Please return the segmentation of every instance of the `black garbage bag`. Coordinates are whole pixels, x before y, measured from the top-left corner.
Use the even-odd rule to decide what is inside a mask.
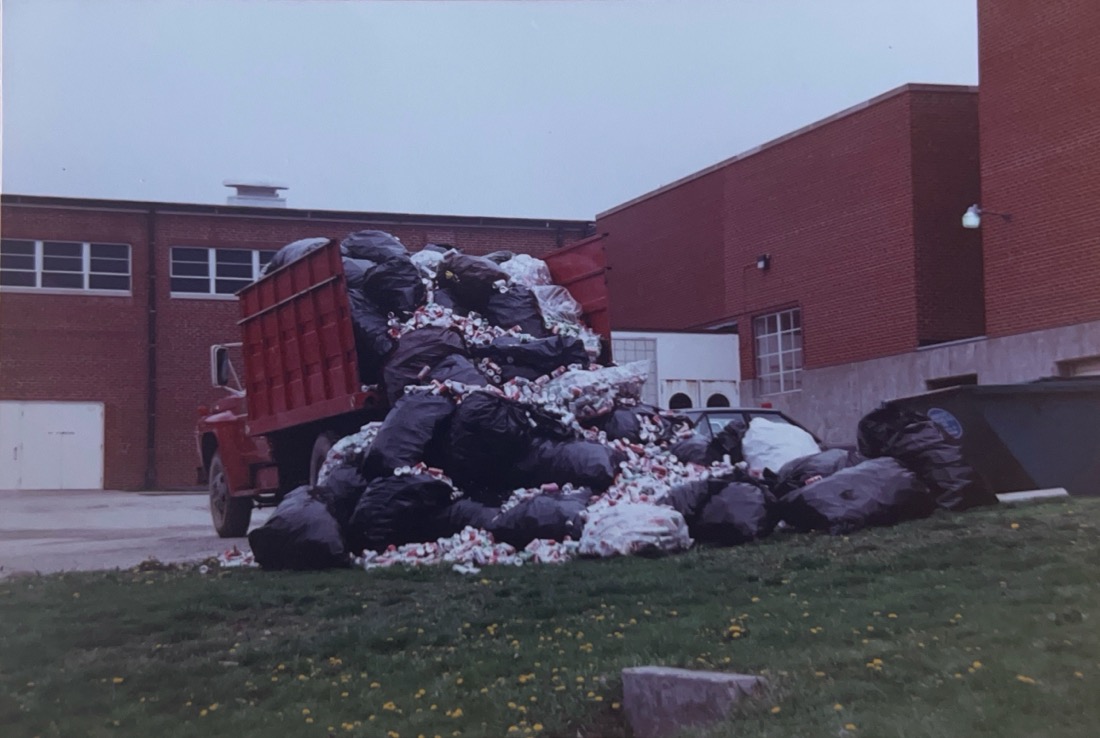
[[[278,570],[283,569],[304,570],[323,569],[348,566],[349,562],[340,526],[333,514],[326,490],[320,488],[312,489],[302,486],[287,494],[264,524],[250,532],[248,536],[250,546],[257,562],[265,569]]]
[[[490,382],[475,366],[469,359],[459,354],[454,354],[445,358],[434,367],[429,374],[429,379],[442,382],[451,381],[473,386],[487,386]]]
[[[452,488],[445,482],[429,475],[404,475],[378,478],[370,483],[362,495],[348,525],[348,541],[350,550],[356,554],[364,550],[382,551],[389,545],[402,545],[408,543],[433,541],[440,537],[439,521],[441,513],[451,504]]]
[[[303,257],[307,254],[331,243],[331,239],[323,237],[301,239],[290,243],[279,249],[261,271],[261,276],[266,275],[286,265]]]
[[[440,461],[441,445],[445,442],[448,423],[455,410],[455,403],[447,397],[421,392],[412,392],[401,397],[387,415],[364,460],[362,467],[365,475],[375,477],[389,474],[398,468],[410,466],[423,462],[434,465]]]
[[[632,443],[640,443],[643,429],[642,423],[638,416],[642,410],[640,407],[616,407],[610,414],[597,418],[591,427],[595,427],[605,432],[608,440],[625,440]]]
[[[698,542],[729,546],[750,542],[770,534],[778,521],[776,501],[764,485],[737,472],[733,477],[722,479],[696,480],[674,487],[670,492],[667,502],[684,516],[691,534]]]
[[[535,539],[546,539],[561,542],[567,537],[575,541],[579,539],[584,527],[584,512],[589,495],[586,491],[570,495],[542,494],[523,501],[496,517],[488,526],[496,541],[507,543],[521,550]]]
[[[343,257],[342,261],[346,283],[349,290],[357,290],[362,292],[367,274],[373,270],[377,265],[375,262],[363,259],[354,259],[347,257]]]
[[[439,514],[437,524],[440,529],[440,536],[449,536],[459,532],[467,526],[488,531],[493,521],[500,513],[499,507],[490,506],[469,498],[463,498],[454,502]]]
[[[729,455],[731,463],[737,463],[742,460],[741,447],[741,435],[733,422],[712,438],[707,438],[701,434],[697,433],[676,442],[671,446],[670,451],[682,462],[708,466],[715,462],[722,460],[724,456]]]
[[[598,443],[578,440],[568,441],[538,439],[533,441],[528,452],[515,462],[513,484],[517,487],[536,487],[546,483],[571,484],[590,488],[599,491],[606,490],[613,482],[618,469],[617,460],[610,448]]]
[[[382,366],[397,344],[396,340],[391,336],[387,314],[367,299],[357,290],[348,290],[348,297],[361,380],[365,384],[373,384],[379,381]]]
[[[508,275],[495,263],[483,257],[471,256],[454,252],[445,253],[438,270],[438,278],[439,286],[448,289],[458,302],[472,309],[481,310],[492,296],[500,293],[493,284],[501,280],[507,281]]]
[[[765,479],[769,481],[774,494],[780,498],[792,491],[805,485],[806,481],[814,477],[827,477],[841,470],[855,465],[864,460],[857,452],[840,449],[831,449],[826,451],[790,461],[781,468],[778,473],[771,475],[770,470],[765,470]]]
[[[730,463],[736,464],[743,460],[742,447],[742,440],[743,436],[741,423],[735,421],[728,424],[712,438],[708,445],[707,452],[708,463],[720,461],[727,455],[730,459]]]
[[[383,231],[373,230],[361,230],[350,234],[341,241],[340,247],[342,255],[357,259],[364,259],[380,264],[398,257],[408,257],[408,251],[397,239],[390,234]]]
[[[448,455],[444,469],[460,488],[481,501],[495,499],[492,493],[511,490],[510,480],[514,473],[513,465],[528,451],[531,441],[532,422],[526,408],[517,402],[486,392],[473,392],[465,395],[452,419]]]
[[[639,424],[638,432],[641,436],[644,431],[639,418],[644,417],[652,427],[648,431],[649,437],[641,440],[651,441],[658,444],[668,444],[680,440],[682,430],[693,428],[693,423],[688,417],[669,410],[664,410],[644,403],[640,403],[632,408],[621,408],[632,410],[636,420]],[[610,438],[614,438],[613,433],[626,433],[632,429],[633,425],[623,419],[624,425],[612,427],[612,421],[608,420],[604,428]],[[618,408],[611,417],[620,418]],[[620,436],[629,439],[631,436]]]
[[[487,358],[501,368],[501,381],[509,381],[517,377],[533,380],[551,373],[558,368],[579,364],[587,366],[589,361],[583,342],[579,339],[559,336],[528,340],[510,336],[495,338],[489,345],[473,349],[471,353],[480,358]]]
[[[427,290],[416,266],[408,256],[399,256],[378,264],[364,274],[362,280],[362,290],[373,302],[386,311],[405,316],[410,314],[425,303]]]
[[[792,491],[778,501],[781,518],[797,529],[804,531],[815,530],[838,534],[850,533],[866,527],[892,525],[903,521],[926,517],[934,510],[934,502],[925,484],[895,459],[885,457],[865,461],[840,470],[828,477]]]
[[[765,537],[773,531],[778,520],[775,498],[763,486],[745,481],[722,482],[718,480],[711,480],[712,484],[721,487],[709,499],[698,513],[693,524],[689,523],[689,533],[700,542],[727,546],[745,543]]]
[[[696,433],[673,444],[670,450],[677,459],[683,463],[692,463],[705,466],[710,464],[708,450],[710,439]]]
[[[433,292],[433,296],[432,301],[441,307],[450,309],[457,315],[466,316],[470,311],[468,308],[460,304],[455,297],[452,291],[443,287],[438,287]]]
[[[342,528],[346,528],[358,502],[371,478],[365,477],[356,467],[346,464],[342,464],[330,472],[326,478],[322,488],[328,492],[327,497],[334,517]]]
[[[864,416],[858,427],[858,444],[860,453],[869,458],[887,456],[898,460],[932,490],[937,505],[943,508],[960,511],[979,506],[997,504],[997,498],[983,477],[964,460],[960,445],[948,436],[927,415],[888,404]]]
[[[499,265],[515,257],[515,253],[507,250],[501,250],[485,255],[485,258]]]
[[[384,365],[383,380],[389,401],[393,405],[403,393],[405,387],[426,383],[432,369],[441,363],[447,357],[456,354],[465,355],[466,347],[463,335],[454,328],[430,326],[412,331],[401,336],[395,349]]]
[[[550,331],[546,328],[537,299],[532,291],[526,286],[513,284],[504,293],[494,290],[480,310],[491,324],[506,329],[519,328],[522,333],[537,338],[542,338],[550,335]],[[581,363],[588,365],[588,361],[586,353]]]

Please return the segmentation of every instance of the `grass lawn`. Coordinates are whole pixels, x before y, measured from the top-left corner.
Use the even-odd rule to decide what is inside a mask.
[[[202,575],[194,568],[25,577],[0,581],[0,734],[7,736],[401,736],[626,736],[619,671],[625,666],[654,664],[760,673],[769,676],[773,691],[707,736],[1096,736],[1100,726],[1100,500],[1073,499],[954,515],[842,537],[778,534],[763,543],[731,549],[707,549],[665,559],[580,561],[562,566],[487,569],[470,578],[445,570],[343,571],[299,574],[227,569]]]

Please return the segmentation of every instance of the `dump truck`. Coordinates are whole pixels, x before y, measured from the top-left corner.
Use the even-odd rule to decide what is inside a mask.
[[[241,537],[247,532],[254,508],[276,505],[287,492],[302,484],[315,484],[324,459],[337,440],[386,415],[388,408],[385,393],[378,387],[361,384],[343,261],[337,240],[265,275],[236,294],[240,307],[239,340],[210,347],[211,383],[227,392],[210,406],[200,406],[196,434],[199,480],[208,486],[213,525],[221,537]],[[544,257],[554,282],[566,288],[581,305],[588,325],[601,336],[605,349],[604,361],[610,359],[610,325],[603,236],[597,235],[558,249]]]

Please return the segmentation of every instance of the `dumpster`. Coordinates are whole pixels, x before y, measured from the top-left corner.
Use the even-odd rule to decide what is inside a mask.
[[[889,403],[925,413],[950,436],[961,443],[965,459],[985,477],[996,493],[1060,487],[1075,496],[1100,496],[1100,379],[1052,379],[1023,384],[962,386],[894,400]]]

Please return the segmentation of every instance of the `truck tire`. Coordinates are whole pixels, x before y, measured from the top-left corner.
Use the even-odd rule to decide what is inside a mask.
[[[317,486],[317,481],[319,473],[331,448],[342,437],[334,431],[324,431],[316,438],[310,457],[310,465],[309,482],[310,486]]]
[[[208,477],[209,481],[210,508],[214,527],[219,536],[223,538],[234,538],[246,536],[250,522],[253,505],[252,497],[233,497],[229,495],[229,489],[220,452],[215,452],[211,460]]]

